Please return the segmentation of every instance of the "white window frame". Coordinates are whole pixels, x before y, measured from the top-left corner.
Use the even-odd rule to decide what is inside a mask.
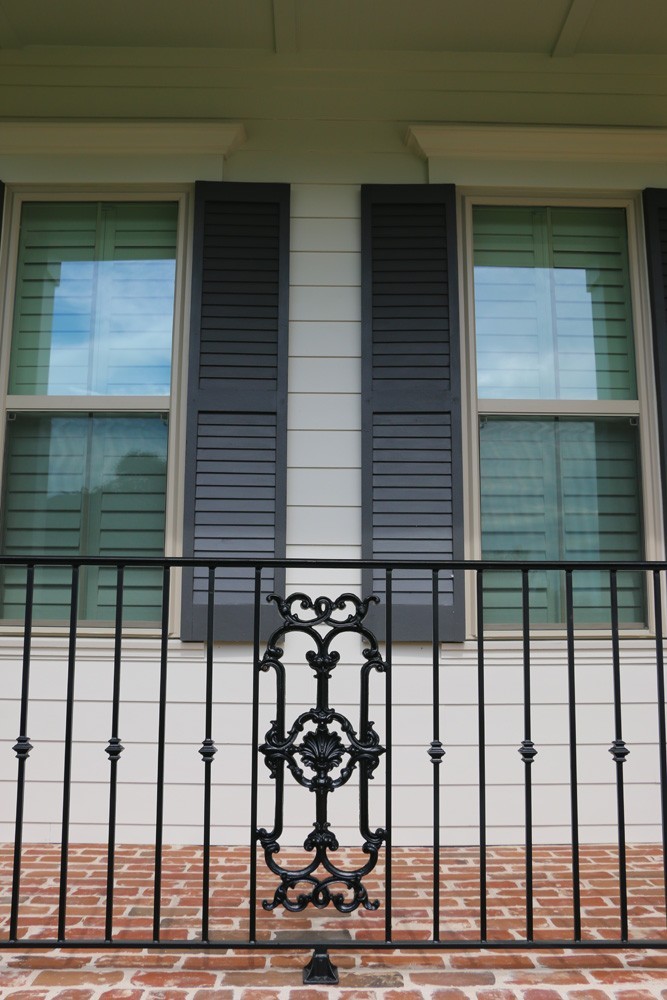
[[[6,185],[0,256],[0,293],[2,297],[2,311],[0,316],[0,477],[4,484],[5,441],[8,412],[50,413],[73,412],[137,413],[141,412],[162,413],[168,415],[167,471],[164,556],[179,556],[182,552],[185,410],[187,375],[187,327],[189,316],[194,194],[192,185],[75,186],[69,185]],[[177,239],[170,391],[169,395],[151,396],[47,396],[9,394],[8,385],[17,272],[20,222],[23,204],[33,202],[169,202],[178,204]],[[175,574],[170,593],[169,634],[178,634],[178,610],[180,606],[180,574]],[[79,631],[81,635],[111,635],[112,626],[89,626],[82,622]],[[123,633],[138,636],[159,634],[159,628],[123,625]],[[35,635],[64,635],[69,630],[63,626],[33,626]],[[0,623],[0,634],[15,634],[22,631],[22,626]]]
[[[462,307],[461,344],[463,397],[464,457],[464,476],[467,494],[465,548],[466,558],[481,559],[481,518],[478,426],[483,415],[606,416],[636,416],[639,426],[644,560],[663,559],[665,550],[661,511],[661,494],[659,440],[646,255],[640,192],[599,194],[541,190],[527,194],[524,189],[498,191],[463,189],[458,191],[460,290]],[[474,301],[473,229],[472,216],[475,205],[621,208],[626,212],[629,270],[637,383],[637,400],[512,400],[480,399],[477,393],[476,332]],[[476,596],[473,578],[467,581],[466,604],[466,635],[476,637]],[[647,625],[639,628],[621,628],[622,634],[635,637],[654,634],[654,612],[649,580],[647,591]],[[520,631],[516,626],[489,630],[490,637],[515,639]],[[563,638],[565,626],[539,627],[540,637]],[[609,632],[607,625],[596,628],[576,628],[576,635],[598,637]]]

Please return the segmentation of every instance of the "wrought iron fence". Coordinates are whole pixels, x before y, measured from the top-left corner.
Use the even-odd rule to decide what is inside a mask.
[[[558,563],[322,561],[49,558],[0,559],[15,594],[17,573],[22,574],[23,614],[16,714],[5,713],[19,729],[11,748],[17,759],[10,871],[5,887],[5,931],[0,923],[0,948],[302,948],[314,951],[304,974],[306,982],[337,982],[327,949],[667,947],[667,778],[663,622],[664,563]],[[204,677],[199,754],[202,762],[198,915],[183,934],[165,934],[163,916],[167,693],[175,639],[169,638],[172,579],[195,566],[206,578],[206,633],[199,651]],[[135,937],[116,932],[118,781],[124,746],[121,741],[122,673],[127,664],[126,644],[136,624],[125,620],[127,577],[139,568],[160,574],[160,622],[153,631],[139,633],[155,646],[159,681],[156,730],[155,807],[151,852],[152,917],[149,932]],[[110,728],[94,747],[108,756],[104,855],[103,932],[81,936],[69,931],[72,769],[79,647],[91,624],[80,619],[80,583],[91,566],[113,575],[115,599],[105,635],[110,646]],[[416,933],[402,934],[407,914],[394,895],[396,857],[406,858],[394,842],[395,812],[393,768],[396,749],[394,679],[394,579],[403,572],[427,574],[431,610],[430,661],[430,732],[418,734],[431,775],[429,814],[422,819],[432,835],[414,851],[428,860],[429,880],[420,884],[428,915]],[[218,847],[212,821],[214,767],[225,768],[226,733],[215,731],[217,574],[240,568],[251,572],[252,631],[244,657],[252,677],[249,717],[250,794],[248,815],[235,818],[247,829],[248,888],[239,899],[246,919],[227,937],[212,918],[211,895],[225,892],[225,882],[211,861]],[[62,630],[67,662],[57,858],[54,933],[33,933],[22,923],[23,873],[26,868],[25,795],[33,744],[30,739],[31,675],[35,644],[54,632],[54,624],[42,625],[37,614],[39,574],[57,567],[68,572],[69,617]],[[608,738],[615,790],[614,879],[601,929],[582,898],[581,781],[578,683],[580,651],[596,637],[605,644],[613,722]],[[493,911],[502,897],[488,863],[499,851],[489,834],[487,769],[493,749],[487,735],[489,672],[494,668],[488,644],[503,644],[501,617],[508,609],[521,686],[522,731],[508,733],[523,767],[519,891],[511,932],[493,930]],[[534,729],[534,651],[546,634],[559,650],[567,724],[562,750],[568,761],[568,843],[559,847],[566,864],[567,929],[542,933],[552,895],[537,892],[533,778],[540,756],[540,733]],[[460,847],[443,837],[443,797],[448,791],[448,741],[441,717],[450,693],[441,681],[453,649],[442,632],[440,609],[453,574],[473,599],[472,636],[467,643],[475,676],[475,726],[469,749],[476,760],[474,783],[477,818],[472,846]],[[653,799],[657,840],[654,870],[642,873],[658,915],[649,933],[631,926],[633,866],[629,864],[624,769],[631,750],[624,738],[624,686],[633,683],[632,663],[623,659],[624,646],[640,638],[650,648],[655,682],[652,703],[641,708],[654,724],[655,779],[643,791]],[[349,591],[332,597],[303,593],[265,595],[263,581],[277,572],[315,569],[382,573],[382,599]],[[447,904],[453,884],[448,866],[453,849],[474,860],[475,926],[456,931]],[[358,717],[334,707],[330,683],[341,666],[340,639],[358,636]],[[284,842],[287,786],[307,790],[312,816],[299,861]],[[331,824],[330,807],[335,792],[356,786],[358,842],[344,845]],[[288,718],[286,643],[296,636],[306,669],[299,674],[300,699],[311,706]],[[344,936],[330,928],[290,937],[290,913],[333,911]],[[270,825],[260,826],[260,775],[263,771],[274,791]],[[557,586],[563,622],[550,621],[543,594]],[[262,686],[270,676],[273,705],[269,727],[262,733],[260,707],[268,697]],[[368,625],[369,608],[381,614],[382,642]],[[263,919],[277,910],[284,916],[277,926]],[[348,938],[351,919],[368,912],[371,922],[358,920]],[[0,731],[0,746],[9,747],[15,737]],[[381,795],[370,798],[370,782],[376,778]],[[378,724],[370,719],[371,705],[382,712]],[[541,879],[550,862],[537,859]],[[271,621],[262,615],[264,605],[274,609]],[[12,623],[0,643],[11,643]],[[302,692],[308,676],[314,691]],[[647,621],[635,621],[640,606]]]

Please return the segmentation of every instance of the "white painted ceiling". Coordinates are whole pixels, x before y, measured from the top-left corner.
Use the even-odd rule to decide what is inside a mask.
[[[0,48],[19,49],[34,46],[79,46],[209,48],[273,52],[364,51],[517,53],[562,56],[608,54],[631,55],[667,55],[667,2],[663,0],[0,0]]]

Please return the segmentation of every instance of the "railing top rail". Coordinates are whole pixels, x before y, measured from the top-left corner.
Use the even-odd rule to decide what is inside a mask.
[[[223,568],[346,569],[414,570],[431,571],[495,570],[512,571],[576,570],[635,571],[667,570],[667,560],[461,560],[445,558],[433,560],[380,559],[278,558],[255,559],[223,557],[219,558],[199,557],[87,556],[56,556],[27,554],[0,556],[0,566],[77,566],[124,567]]]

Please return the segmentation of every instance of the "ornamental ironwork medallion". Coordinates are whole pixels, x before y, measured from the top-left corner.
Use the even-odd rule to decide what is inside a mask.
[[[263,907],[270,911],[281,905],[291,911],[303,911],[309,904],[321,910],[331,904],[340,912],[352,912],[360,906],[370,910],[378,909],[379,900],[371,901],[362,880],[375,868],[386,833],[381,827],[372,831],[369,824],[369,783],[385,751],[369,717],[370,674],[387,671],[375,637],[363,624],[371,602],[378,602],[377,596],[363,599],[347,592],[335,599],[295,593],[283,598],[273,594],[266,599],[275,602],[283,622],[272,634],[257,669],[264,672],[276,672],[276,715],[259,749],[275,785],[274,829],[257,829],[256,838],[263,849],[267,866],[280,879],[272,900],[263,900]],[[314,855],[302,867],[292,871],[279,864],[280,840],[283,830],[283,801],[286,775],[315,795],[315,818],[312,830],[304,841],[304,850]],[[328,819],[329,795],[349,782],[356,770],[359,777],[359,829],[362,840],[361,849],[369,859],[357,869],[347,870],[337,865],[332,857],[340,845]],[[330,704],[329,682],[341,656],[332,646],[342,633],[357,633],[366,642],[360,669],[360,711],[358,731],[350,720]],[[300,714],[287,729],[285,718],[286,672],[282,662],[284,637],[292,632],[306,636],[312,645],[304,656],[316,679],[316,706]]]

